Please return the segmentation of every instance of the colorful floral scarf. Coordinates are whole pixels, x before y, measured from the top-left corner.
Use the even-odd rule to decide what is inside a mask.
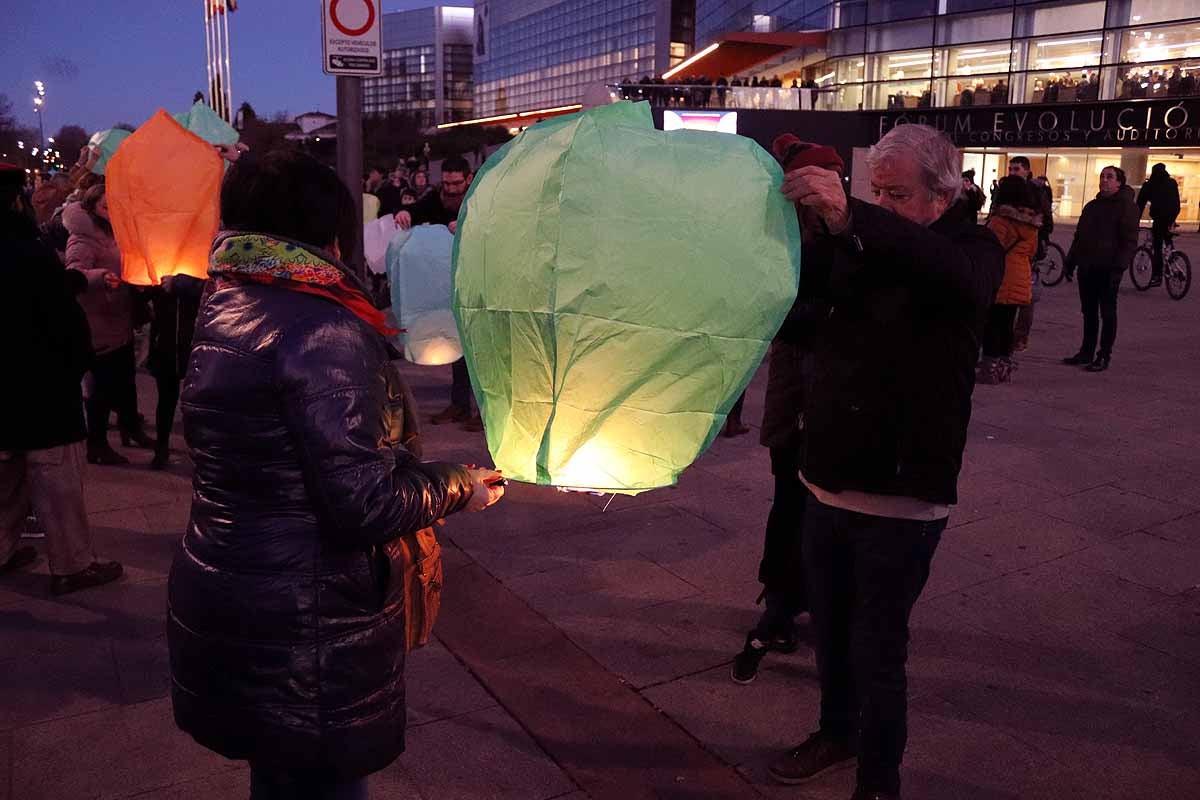
[[[250,233],[225,233],[217,237],[210,257],[209,276],[215,279],[231,279],[278,286],[331,299],[349,310],[385,337],[394,336],[398,331],[388,325],[384,314],[371,303],[365,292],[350,275],[331,258],[308,246],[279,237]]]

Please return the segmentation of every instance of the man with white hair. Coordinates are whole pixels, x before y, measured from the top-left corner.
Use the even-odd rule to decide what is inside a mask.
[[[807,489],[803,553],[822,695],[819,730],[770,764],[771,776],[783,783],[798,784],[837,764],[858,757],[857,787],[852,800],[894,800],[900,793],[899,769],[907,738],[906,665],[909,615],[928,578],[931,561],[953,504],[970,414],[975,369],[985,317],[1003,276],[1004,252],[992,233],[978,224],[962,192],[961,155],[946,137],[928,126],[902,125],[887,133],[868,154],[874,205],[847,197],[837,173],[814,166],[787,172],[782,189],[789,200],[817,211],[837,246],[825,296],[832,309],[813,342],[811,376],[803,403],[800,477]]]

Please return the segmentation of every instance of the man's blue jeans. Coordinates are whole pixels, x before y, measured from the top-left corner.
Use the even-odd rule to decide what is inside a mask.
[[[948,520],[924,522],[873,516],[838,509],[822,503],[809,493],[805,510],[803,550],[810,613],[816,638],[815,645],[821,688],[821,731],[856,744],[858,755],[858,786],[865,791],[900,792],[899,769],[907,740],[907,697],[906,666],[910,613],[928,578],[931,560]]]

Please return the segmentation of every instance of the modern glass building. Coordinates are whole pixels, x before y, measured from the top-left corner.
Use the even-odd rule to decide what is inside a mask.
[[[469,7],[434,6],[428,8],[385,14],[382,20],[383,31],[384,73],[381,77],[364,79],[364,114],[378,114],[396,112],[413,114],[422,126],[469,119],[472,115],[473,99],[473,9]]]
[[[1035,171],[1051,179],[1060,217],[1074,217],[1095,192],[1096,177],[1104,165],[1120,163],[1136,186],[1156,161],[1163,161],[1180,184],[1185,220],[1196,220],[1200,189],[1200,27],[1200,0],[838,0],[696,0],[696,49],[701,51],[731,32],[826,31],[824,50],[782,56],[744,71],[744,77],[782,74],[783,79],[816,82],[818,110],[875,112],[878,117],[953,125],[982,125],[979,106],[995,110],[996,131],[955,137],[964,148],[964,162],[984,187],[1004,172],[1007,159],[1018,154],[1031,158]],[[1011,133],[1017,125],[1036,126],[1045,112],[1044,124],[1084,126],[1079,133],[1048,129],[1035,136]],[[1081,116],[1083,104],[1097,104],[1093,116]],[[1167,120],[1163,115],[1177,100],[1181,107]],[[703,61],[694,67],[704,74]]]
[[[694,0],[475,0],[475,115],[482,117],[579,103],[588,87],[662,73],[691,53]]]

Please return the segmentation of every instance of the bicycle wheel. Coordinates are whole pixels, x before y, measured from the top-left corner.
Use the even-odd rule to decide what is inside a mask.
[[[1041,282],[1043,286],[1053,286],[1062,281],[1065,273],[1065,254],[1058,244],[1049,241],[1046,247],[1045,254],[1041,260],[1037,262],[1037,267],[1040,273]]]
[[[1143,246],[1137,249],[1129,269],[1131,282],[1140,292],[1149,289],[1152,276],[1152,252],[1150,248]]]
[[[1176,250],[1166,262],[1164,272],[1164,280],[1169,297],[1179,301],[1186,295],[1190,288],[1191,278],[1191,268],[1190,261],[1186,254]]]

